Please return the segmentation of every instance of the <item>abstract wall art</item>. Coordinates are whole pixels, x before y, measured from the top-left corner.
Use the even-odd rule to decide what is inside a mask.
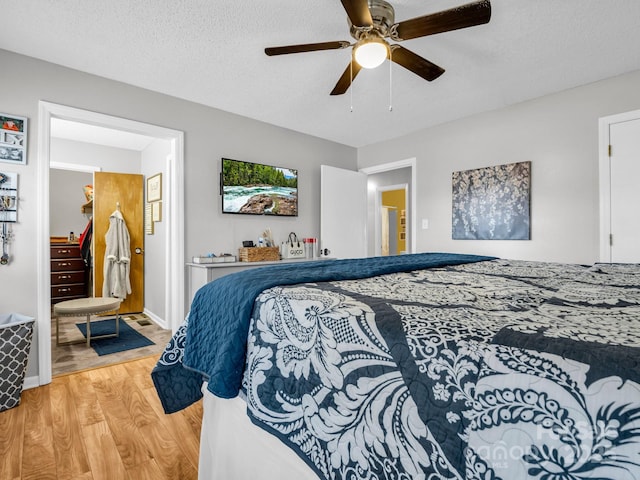
[[[504,240],[530,240],[530,206],[531,162],[520,162],[452,173],[452,239]]]

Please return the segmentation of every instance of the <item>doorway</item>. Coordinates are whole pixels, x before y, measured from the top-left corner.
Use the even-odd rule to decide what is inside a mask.
[[[376,235],[380,234],[380,252],[375,252],[382,256],[397,255],[403,254],[407,252],[407,224],[408,184],[385,186],[377,188],[378,193],[376,201],[378,210],[380,214],[379,222],[380,228]]]
[[[357,258],[380,255],[381,249],[380,203],[377,186],[401,184],[401,188],[407,188],[404,221],[404,238],[406,243],[404,249],[405,253],[416,253],[416,187],[416,158],[408,159],[364,168],[357,171],[349,170],[323,165],[321,169],[321,245],[330,251],[329,255],[339,258]],[[373,181],[376,177],[382,181],[378,183]],[[345,237],[351,241],[345,243]],[[345,225],[350,229],[345,232]],[[362,237],[362,243],[357,242]]]
[[[112,138],[121,136],[116,132],[108,132],[108,138],[90,138],[74,125],[64,125],[61,132],[60,120],[54,119],[51,134],[50,190],[51,280],[51,304],[75,298],[103,296],[103,281],[97,273],[104,267],[105,234],[110,224],[109,219],[115,209],[119,209],[126,222],[132,253],[137,245],[143,246],[144,236],[141,219],[142,213],[143,183],[141,174],[102,172],[116,168],[119,163],[131,164],[131,169],[140,171],[141,151],[121,148],[117,144],[134,148],[126,139]],[[153,302],[145,309],[144,290],[143,247],[139,254],[130,256],[130,274],[131,292],[120,306],[120,326],[125,329],[127,343],[136,337],[140,343],[137,348],[125,350],[107,355],[99,355],[96,349],[87,347],[83,339],[84,316],[66,317],[58,324],[52,318],[51,355],[52,377],[59,375],[134,359],[150,355],[158,355],[170,339],[171,332],[161,327],[146,313],[154,310]],[[113,326],[113,315],[106,315],[94,319],[92,328],[111,330]],[[70,260],[71,252],[79,256],[75,260]],[[105,185],[104,176],[112,181]],[[78,132],[66,131],[72,127]],[[144,143],[157,141],[150,138]],[[82,165],[71,162],[82,161]],[[77,239],[69,240],[72,235]]]
[[[50,302],[51,298],[49,232],[49,175],[51,124],[51,119],[62,119],[82,125],[90,125],[162,139],[169,142],[170,153],[166,161],[164,210],[163,214],[165,247],[162,253],[166,260],[163,265],[162,286],[162,294],[164,301],[164,326],[175,332],[184,316],[184,205],[183,167],[184,163],[183,132],[79,109],[41,101],[39,105],[39,128],[38,155],[40,160],[37,173],[38,191],[38,209],[37,250],[38,280],[37,290],[38,314],[38,348],[39,384],[43,385],[51,382],[51,315]]]
[[[369,204],[368,215],[368,231],[373,232],[369,237],[368,251],[370,256],[382,255],[382,192],[386,190],[405,190],[405,207],[404,216],[401,208],[397,215],[398,221],[403,223],[398,228],[398,239],[402,236],[405,243],[402,252],[407,253],[417,253],[416,237],[416,177],[416,158],[409,159],[387,163],[361,169],[360,172],[368,175]]]

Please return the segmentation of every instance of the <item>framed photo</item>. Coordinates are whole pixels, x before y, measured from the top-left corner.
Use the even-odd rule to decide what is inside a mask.
[[[0,113],[0,161],[9,163],[20,164],[26,164],[27,158],[27,118],[10,114]]]
[[[157,174],[147,178],[147,202],[154,202],[158,201],[162,199],[162,173]]]

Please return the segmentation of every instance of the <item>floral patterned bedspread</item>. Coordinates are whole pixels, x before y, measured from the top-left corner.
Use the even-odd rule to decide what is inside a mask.
[[[321,479],[531,479],[554,480],[601,479],[631,480],[640,478],[640,271],[639,265],[596,265],[592,267],[521,261],[491,261],[385,275],[366,279],[268,288],[255,300],[243,386],[251,419],[287,443],[316,471]]]

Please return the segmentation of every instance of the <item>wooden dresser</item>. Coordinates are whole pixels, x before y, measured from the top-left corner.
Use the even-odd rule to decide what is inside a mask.
[[[87,297],[86,271],[84,261],[81,256],[79,244],[69,243],[52,243],[50,247],[51,265],[51,303],[53,304],[61,301]]]

